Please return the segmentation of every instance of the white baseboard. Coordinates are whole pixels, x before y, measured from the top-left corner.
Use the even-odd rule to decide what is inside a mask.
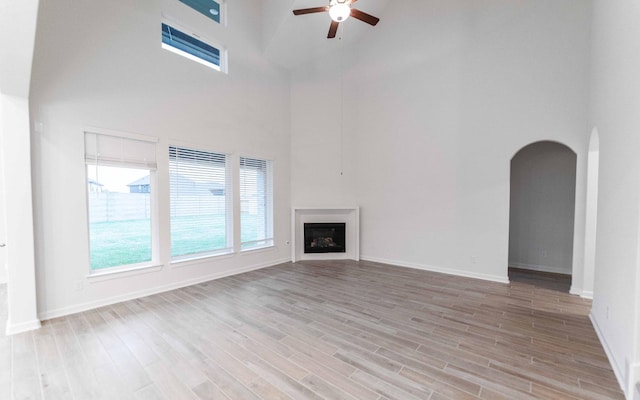
[[[510,262],[509,267],[524,269],[537,271],[567,275],[571,275],[571,271],[566,270],[558,267],[538,265],[534,264],[519,263],[515,262]]]
[[[569,293],[573,295],[583,296],[583,292],[582,289],[577,288],[572,285],[570,288]]]
[[[40,320],[35,320],[27,321],[19,323],[13,323],[9,320],[6,327],[6,336],[8,336],[21,333],[38,329],[42,326]]]
[[[640,363],[634,363],[629,366],[628,377],[627,392],[627,398],[634,400],[640,400]]]
[[[626,393],[625,386],[625,372],[622,366],[617,363],[614,357],[608,342],[607,341],[597,320],[592,312],[590,312],[589,317],[591,321],[595,331],[611,365],[617,380],[619,384],[621,389]],[[630,395],[625,397],[631,399]]]
[[[474,273],[474,272],[434,266],[422,264],[405,262],[396,260],[392,260],[375,257],[365,256],[361,256],[361,260],[375,262],[408,268],[417,269],[421,270],[471,278],[507,284],[511,282],[509,282],[508,276],[492,275],[488,274]]]
[[[291,261],[290,258],[284,258],[279,260],[247,266],[243,268],[220,272],[161,286],[146,289],[94,301],[46,311],[39,314],[40,320],[46,320],[61,317],[86,311],[122,302],[173,290],[209,281],[273,266]]]
[[[585,291],[583,290],[579,295],[583,298],[593,300],[593,295],[594,295],[593,291]]]

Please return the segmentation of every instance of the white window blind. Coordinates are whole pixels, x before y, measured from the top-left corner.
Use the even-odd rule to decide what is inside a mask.
[[[156,145],[155,141],[149,140],[149,141],[97,133],[85,132],[85,156],[87,163],[134,166],[151,169],[156,169]]]
[[[155,138],[148,141],[104,134],[85,132],[85,155],[87,170],[87,188],[90,252],[90,264],[93,271],[144,264],[152,264],[154,252],[153,238],[154,214],[152,206],[155,194],[154,182],[156,163],[155,150],[156,152]]]
[[[241,225],[241,250],[273,246],[273,202],[272,161],[240,157],[240,191]]]
[[[228,157],[224,154],[172,146],[169,149],[171,239],[171,255],[174,260],[181,260],[232,251],[232,209],[231,184]]]

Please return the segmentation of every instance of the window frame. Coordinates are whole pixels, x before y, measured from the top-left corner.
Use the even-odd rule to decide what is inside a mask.
[[[222,73],[228,74],[228,52],[225,46],[220,45],[217,41],[213,40],[206,36],[174,20],[164,17],[161,20],[161,48],[175,54]],[[166,25],[205,44],[214,48],[219,52],[219,66],[207,60],[171,45],[164,42],[163,37],[163,25]]]
[[[274,212],[275,208],[274,189],[274,167],[275,163],[271,158],[244,155],[240,155],[237,162],[238,172],[238,212],[239,218],[238,222],[239,230],[239,241],[238,245],[240,253],[263,250],[275,247],[275,235]],[[265,162],[266,186],[268,193],[265,203],[265,208],[264,212],[265,222],[266,237],[262,239],[245,242],[242,239],[242,171],[242,160],[244,159]],[[261,245],[248,246],[248,245],[262,242],[266,242]]]
[[[218,4],[219,10],[219,16],[218,21],[206,14],[195,8],[191,5],[185,2],[189,0],[180,0],[178,1],[195,12],[206,17],[207,18],[213,21],[217,24],[221,26],[226,26],[227,22],[227,6],[225,0],[211,0]]]
[[[87,252],[88,278],[95,278],[141,270],[157,269],[161,267],[160,259],[159,204],[157,166],[144,168],[139,164],[123,161],[119,162],[107,160],[100,161],[96,157],[93,165],[88,158],[86,148],[87,134],[109,136],[121,139],[153,143],[156,161],[159,139],[155,137],[92,127],[83,129],[83,142],[85,142],[84,179],[84,187],[86,211]],[[149,195],[150,207],[151,260],[142,262],[95,269],[91,265],[91,245],[90,194],[89,165],[117,167],[136,169],[149,169],[150,189]]]
[[[204,259],[221,257],[231,255],[235,252],[234,220],[235,204],[234,199],[235,187],[234,189],[233,161],[232,154],[225,152],[212,149],[206,146],[197,145],[192,143],[188,143],[170,142],[166,148],[167,154],[167,172],[168,178],[167,182],[168,196],[168,215],[167,215],[169,227],[168,233],[169,237],[169,248],[167,252],[169,256],[169,261],[171,265],[182,265],[187,264]],[[179,148],[207,153],[211,153],[225,156],[225,232],[226,248],[178,256],[172,256],[172,224],[171,171],[172,173],[170,152],[172,148]]]

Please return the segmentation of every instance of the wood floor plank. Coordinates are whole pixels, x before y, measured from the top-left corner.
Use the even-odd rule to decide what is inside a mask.
[[[98,366],[92,370],[99,387],[99,393],[102,395],[98,398],[105,399],[110,399],[131,400],[136,398],[136,391],[129,388],[120,374],[116,366],[111,363],[109,363]]]
[[[329,399],[364,400],[417,399],[441,400],[476,399],[620,399],[624,398],[588,316],[592,302],[569,294],[570,281],[565,277],[517,270],[510,271],[511,284],[501,284],[363,261],[336,260],[287,263],[43,322],[42,330],[0,338],[0,398],[21,399],[61,398],[74,400],[113,399]],[[6,289],[0,284],[0,317],[6,325]]]
[[[215,384],[209,380],[206,381],[196,386],[193,390],[200,400],[229,400],[229,397],[225,395],[223,391]]]
[[[302,354],[296,354],[291,357],[291,361],[303,366],[312,373],[339,388],[344,392],[359,400],[376,400],[380,395],[367,388],[355,382],[349,378],[349,375],[342,374],[327,366]]]
[[[358,369],[350,378],[359,383],[363,386],[378,393],[384,398],[396,400],[414,400],[427,399],[432,395],[431,391],[425,387],[418,393],[411,393],[415,391],[410,389],[407,391],[407,387],[402,387],[378,378]]]
[[[153,382],[153,386],[167,399],[183,399],[187,400],[192,399],[194,400],[198,398],[195,393],[185,384],[178,378],[173,373],[170,365],[167,365],[161,362],[155,362],[145,366],[144,369]]]
[[[140,389],[136,391],[135,395],[137,400],[170,400],[165,396],[161,392],[155,385],[152,384]]]
[[[70,387],[66,371],[60,367],[59,369],[44,371],[41,375],[41,384],[43,397],[44,399],[59,400],[73,400],[73,394]]]
[[[359,372],[366,372],[368,376],[373,376],[379,380],[396,387],[403,391],[419,398],[428,397],[432,391],[429,387],[428,382],[408,379],[402,375],[402,370],[398,373],[380,367],[378,363],[364,359],[354,354],[345,353],[343,354],[336,354],[337,358],[356,367],[357,371],[351,375],[352,379]]]
[[[26,378],[13,379],[11,387],[12,389],[11,392],[12,396],[10,398],[14,399],[29,400],[37,400],[42,399],[42,383],[39,377],[30,377]]]

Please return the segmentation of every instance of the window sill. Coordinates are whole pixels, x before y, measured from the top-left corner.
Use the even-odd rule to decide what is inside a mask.
[[[141,266],[135,266],[128,268],[115,270],[111,270],[99,271],[91,272],[87,277],[88,282],[93,283],[108,280],[128,277],[148,273],[157,272],[163,269],[163,265],[145,265]]]
[[[227,251],[215,254],[210,254],[199,256],[194,257],[186,259],[177,260],[173,260],[170,264],[172,268],[177,268],[186,267],[192,265],[199,264],[205,261],[215,259],[224,259],[232,257],[234,254],[232,250]]]
[[[241,255],[246,255],[271,251],[275,251],[276,249],[275,243],[259,247],[255,247],[239,251]]]

